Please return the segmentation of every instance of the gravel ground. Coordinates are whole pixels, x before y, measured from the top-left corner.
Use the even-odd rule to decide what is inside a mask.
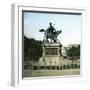
[[[71,69],[65,70],[67,69],[63,70],[24,70],[24,77],[35,77],[48,76],[58,76],[71,75],[80,75],[80,69]]]

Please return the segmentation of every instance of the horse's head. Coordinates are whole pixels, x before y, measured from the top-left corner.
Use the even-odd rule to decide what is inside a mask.
[[[39,32],[45,32],[45,30],[44,29],[40,29]]]

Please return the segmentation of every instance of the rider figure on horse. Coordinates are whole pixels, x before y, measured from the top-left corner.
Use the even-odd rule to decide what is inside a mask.
[[[50,25],[46,30],[42,29],[41,28],[40,32],[44,32],[44,36],[45,35],[43,40],[46,41],[50,42],[47,40],[50,39],[52,43],[53,40],[53,42],[57,42],[59,40],[57,39],[58,35],[62,32],[61,30],[57,31],[56,30],[52,25],[51,21],[50,24]]]
[[[52,23],[50,21],[50,25],[48,29],[47,28],[47,32],[53,35],[55,34],[56,30],[52,25]]]

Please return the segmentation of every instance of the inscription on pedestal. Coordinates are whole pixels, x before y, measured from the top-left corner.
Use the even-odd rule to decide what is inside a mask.
[[[58,55],[58,48],[45,48],[45,55]]]

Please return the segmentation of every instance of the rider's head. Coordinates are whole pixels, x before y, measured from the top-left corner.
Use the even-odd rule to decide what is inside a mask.
[[[50,26],[52,26],[52,23],[50,21]]]

